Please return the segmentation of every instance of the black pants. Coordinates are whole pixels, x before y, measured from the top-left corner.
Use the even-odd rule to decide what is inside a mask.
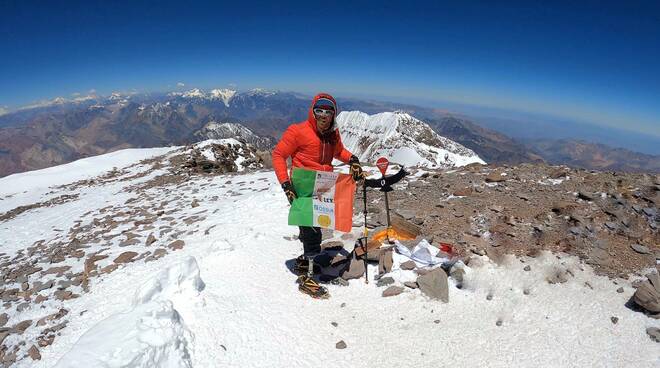
[[[299,239],[303,245],[304,255],[315,255],[321,252],[322,233],[320,227],[299,226]]]

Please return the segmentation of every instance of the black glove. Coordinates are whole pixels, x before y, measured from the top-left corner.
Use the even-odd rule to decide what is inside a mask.
[[[285,181],[285,182],[281,184],[281,186],[285,193],[290,204],[294,201],[293,200],[297,198],[297,195],[290,181]]]
[[[349,172],[353,179],[353,180],[357,182],[363,179],[366,175],[364,174],[358,158],[354,155],[352,155],[349,161],[350,167],[350,172]]]

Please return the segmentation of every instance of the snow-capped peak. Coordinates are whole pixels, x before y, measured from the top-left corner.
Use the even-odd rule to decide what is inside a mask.
[[[383,155],[391,161],[407,166],[421,166],[433,168],[446,168],[466,165],[474,162],[485,163],[473,151],[451,140],[436,134],[428,124],[404,112],[387,112],[371,115],[358,111],[343,111],[337,117],[337,121],[343,142],[347,149],[355,154],[364,162],[374,162]]]
[[[255,88],[250,90],[245,94],[248,95],[252,96],[254,95],[269,96],[274,95],[277,91],[265,89],[266,88]]]
[[[70,101],[63,97],[56,97],[56,98],[49,100],[42,100],[29,105],[23,106],[17,109],[17,111],[23,110],[27,110],[36,108],[51,107],[49,106],[62,105],[67,103],[70,102]]]
[[[96,98],[96,96],[94,95],[89,95],[85,96],[79,96],[74,98],[73,101],[74,102],[82,102],[92,100]]]
[[[214,89],[210,91],[210,98],[213,99],[217,99],[222,100],[225,105],[225,106],[229,107],[229,103],[232,98],[236,95],[236,91],[235,90],[225,89]]]
[[[190,90],[185,92],[184,92],[182,96],[186,98],[203,98],[205,97],[205,93],[201,90],[197,88],[194,88]]]
[[[121,100],[125,98],[125,96],[118,92],[112,92],[108,99],[113,101],[117,100]]]
[[[198,88],[194,88],[184,92],[170,92],[168,95],[172,97],[177,97],[190,98],[190,99],[194,98],[212,100],[220,100],[228,107],[231,100],[237,93],[235,90],[227,89],[213,89],[208,93]]]
[[[271,139],[259,136],[252,132],[251,130],[240,124],[230,123],[220,123],[213,121],[211,121],[198,131],[194,135],[200,139],[221,139],[234,138],[245,142],[251,144],[260,149],[270,149],[273,143]]]
[[[180,96],[178,97],[189,98],[204,98],[207,96],[206,95],[201,89],[197,88],[193,88],[193,89],[183,92],[171,92],[167,95],[173,97],[175,97]]]

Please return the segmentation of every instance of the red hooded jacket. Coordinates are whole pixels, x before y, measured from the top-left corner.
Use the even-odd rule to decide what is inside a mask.
[[[292,167],[298,167],[321,171],[333,171],[332,163],[333,157],[347,164],[352,154],[343,146],[335,119],[338,111],[335,99],[330,94],[320,93],[314,97],[309,110],[307,120],[299,123],[290,125],[272,152],[272,162],[277,177],[280,183],[290,180],[286,162],[287,158],[292,157]],[[313,106],[319,98],[328,98],[335,104],[335,114],[331,127],[323,134],[317,130],[317,123],[313,111]]]

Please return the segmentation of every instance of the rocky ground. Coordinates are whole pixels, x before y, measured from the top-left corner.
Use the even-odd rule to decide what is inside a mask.
[[[463,254],[473,253],[486,255],[495,260],[506,254],[533,256],[542,250],[572,254],[578,256],[594,267],[597,272],[613,277],[626,277],[632,273],[638,274],[658,266],[656,261],[660,259],[660,236],[657,229],[660,224],[660,175],[638,174],[624,174],[579,170],[540,164],[528,164],[498,167],[474,164],[459,169],[442,172],[419,172],[412,174],[420,178],[412,181],[405,180],[389,193],[391,216],[400,216],[420,227],[420,232],[430,240],[454,244]],[[386,225],[383,193],[373,190],[368,192],[370,220],[371,227]],[[357,194],[355,215],[361,210],[361,193]]]

